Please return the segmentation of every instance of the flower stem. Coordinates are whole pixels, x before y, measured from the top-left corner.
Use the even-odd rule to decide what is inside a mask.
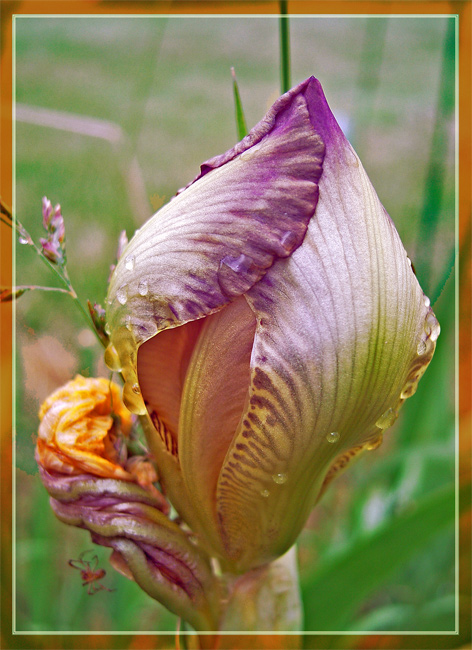
[[[297,564],[296,547],[294,546],[287,553],[270,564],[252,570],[241,576],[234,578],[229,578],[228,585],[229,596],[221,630],[235,630],[251,632],[263,632],[269,630],[279,632],[294,632],[302,630],[302,611]],[[291,636],[284,647],[291,648],[296,647],[300,640],[295,636]]]
[[[282,94],[288,91],[291,87],[290,72],[290,53],[289,30],[289,20],[287,14],[287,0],[280,0],[280,16],[279,20],[280,30],[280,43],[281,77],[281,90]]]

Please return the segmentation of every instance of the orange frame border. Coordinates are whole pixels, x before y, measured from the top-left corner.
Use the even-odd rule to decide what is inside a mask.
[[[471,80],[472,76],[472,0],[431,1],[411,0],[288,0],[288,14],[442,14],[459,16],[459,240],[461,254],[459,289],[459,356],[460,480],[463,485],[470,485],[471,475],[472,426],[471,381],[472,376],[471,313],[471,290],[472,278],[471,247],[472,231],[471,224],[472,130]],[[12,16],[22,14],[93,14],[100,15],[149,13],[170,14],[273,14],[279,13],[279,3],[274,1],[230,0],[153,0],[0,0],[0,12],[2,44],[0,70],[1,76],[0,129],[2,141],[0,156],[0,193],[8,205],[12,203]],[[0,325],[1,391],[0,411],[1,528],[1,647],[6,649],[23,648],[51,650],[69,648],[128,648],[133,649],[176,648],[174,635],[46,635],[17,636],[12,634],[11,527],[12,505],[11,499],[12,317],[11,303],[2,304]],[[358,649],[407,648],[437,649],[442,648],[470,648],[471,574],[471,521],[469,489],[468,505],[459,522],[460,567],[459,635],[433,635],[403,636],[382,634],[346,637]],[[222,637],[222,648],[289,648],[294,638],[281,635],[256,634],[247,636]],[[10,231],[0,227],[0,281],[2,286],[11,286],[12,256]],[[305,634],[303,646],[309,648],[344,647],[339,637]]]

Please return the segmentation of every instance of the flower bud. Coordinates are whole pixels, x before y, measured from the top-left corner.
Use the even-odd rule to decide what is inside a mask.
[[[419,285],[393,223],[380,202],[359,159],[336,122],[318,81],[311,77],[278,99],[263,120],[234,148],[204,163],[197,178],[157,213],[131,239],[112,276],[107,299],[107,315],[111,343],[106,357],[125,377],[124,401],[142,419],[164,488],[178,512],[227,568],[239,573],[264,564],[283,554],[293,543],[328,482],[357,454],[379,445],[384,431],[393,424],[403,401],[412,395],[433,354],[440,327]]]

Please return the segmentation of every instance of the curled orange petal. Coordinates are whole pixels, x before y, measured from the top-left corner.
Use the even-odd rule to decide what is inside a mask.
[[[85,472],[104,477],[117,478],[133,481],[134,477],[120,465],[119,440],[118,434],[128,435],[132,426],[132,416],[122,402],[120,389],[115,383],[103,378],[87,378],[77,375],[73,380],[57,390],[46,399],[39,411],[40,422],[36,451],[36,459],[45,469],[66,474],[79,474]]]

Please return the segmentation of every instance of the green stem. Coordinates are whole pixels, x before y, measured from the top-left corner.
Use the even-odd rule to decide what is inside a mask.
[[[16,230],[19,235],[27,240],[26,245],[31,246],[39,257],[47,266],[59,279],[65,285],[66,290],[60,288],[48,287],[41,287],[43,290],[58,291],[69,294],[75,302],[86,321],[87,326],[91,328],[98,341],[104,346],[104,344],[95,328],[90,316],[78,298],[77,294],[70,280],[66,269],[64,265],[59,266],[54,264],[46,257],[41,249],[36,245],[31,237],[22,224],[15,219],[13,219],[10,211],[2,200],[1,205],[1,214],[6,216],[13,221],[9,223],[2,219],[5,224]]]
[[[237,630],[241,631],[260,632],[271,630],[277,632],[295,632],[303,629],[303,616],[297,565],[296,548],[294,545],[285,555],[266,565],[250,571],[238,577],[232,576],[226,576],[228,584],[228,596],[226,609],[221,626],[221,630],[225,631]],[[286,638],[284,647],[296,648],[301,640],[295,636]],[[291,645],[286,644],[291,641]]]
[[[58,287],[41,286],[35,285],[21,285],[13,287],[16,290],[23,290],[28,291],[32,290],[53,291],[63,293],[69,295],[71,295],[69,291],[65,289]]]
[[[289,20],[287,14],[287,0],[280,0],[280,16],[279,20],[280,28],[280,44],[281,66],[281,90],[282,94],[288,91],[291,87],[290,72],[290,54],[289,31]]]
[[[29,246],[32,246],[40,258],[55,274],[67,288],[67,293],[71,296],[85,319],[87,326],[91,328],[99,342],[103,345],[103,344],[91,320],[90,316],[87,312],[78,298],[77,294],[68,276],[67,271],[63,266],[59,267],[53,264],[44,256],[43,252],[39,249],[33,241]]]

